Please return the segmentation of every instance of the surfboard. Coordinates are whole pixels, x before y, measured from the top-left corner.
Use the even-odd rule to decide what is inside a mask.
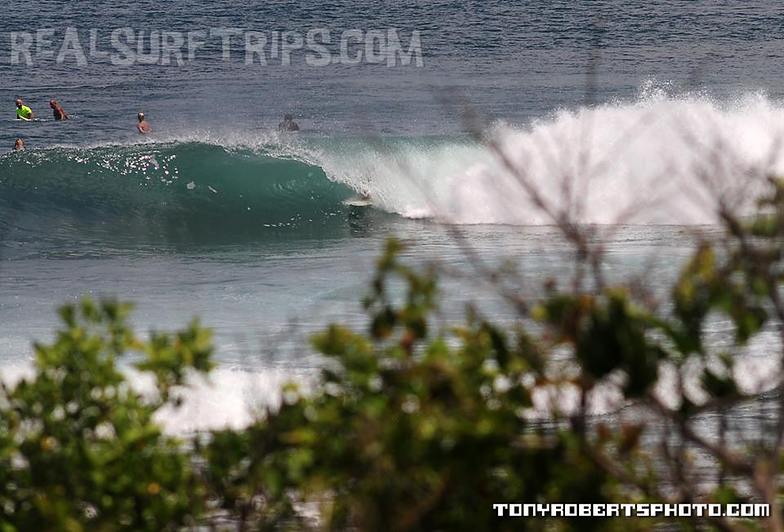
[[[370,198],[358,196],[354,196],[350,198],[343,201],[344,205],[352,207],[368,207],[372,206],[372,202]]]

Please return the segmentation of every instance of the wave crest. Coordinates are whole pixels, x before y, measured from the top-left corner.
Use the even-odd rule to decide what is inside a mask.
[[[784,175],[784,158],[779,147],[784,137],[784,107],[756,93],[724,104],[699,96],[674,97],[650,90],[637,101],[558,111],[525,127],[498,126],[489,133],[490,147],[465,138],[337,139],[302,137],[296,140],[232,137],[134,145],[40,150],[0,156],[0,227],[50,234],[64,231],[77,238],[86,227],[108,234],[130,230],[142,233],[178,232],[235,234],[262,229],[317,226],[337,220],[348,210],[341,202],[357,191],[369,194],[377,208],[409,218],[434,218],[455,224],[547,224],[563,213],[581,223],[699,224],[715,222],[713,208],[717,197],[737,199],[739,206],[748,200],[759,181],[770,174]]]

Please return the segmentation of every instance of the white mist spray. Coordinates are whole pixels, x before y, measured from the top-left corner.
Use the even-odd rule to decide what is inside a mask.
[[[314,157],[331,177],[372,196],[378,207],[409,217],[431,217],[458,224],[552,224],[552,216],[567,213],[571,220],[588,223],[703,224],[715,222],[714,208],[718,197],[744,206],[761,179],[769,175],[784,175],[784,160],[781,143],[784,138],[784,108],[761,95],[749,95],[725,105],[702,97],[673,98],[650,93],[636,102],[608,104],[589,109],[563,110],[520,129],[500,125],[489,134],[493,147],[466,142],[375,144],[335,151],[323,150]],[[531,190],[535,190],[540,202],[533,201]]]

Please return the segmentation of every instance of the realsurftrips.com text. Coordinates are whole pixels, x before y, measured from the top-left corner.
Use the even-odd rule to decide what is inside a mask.
[[[71,64],[84,67],[94,62],[119,66],[147,65],[182,66],[204,60],[215,60],[261,66],[273,65],[288,66],[297,64],[318,67],[341,65],[376,64],[391,67],[424,67],[421,33],[417,31],[405,32],[395,28],[366,30],[352,29],[338,31],[325,28],[318,28],[305,31],[253,31],[237,28],[215,28],[185,32],[154,30],[142,30],[126,27],[112,30],[84,29],[69,27],[63,30],[48,28],[35,31],[10,33],[10,64],[15,65],[34,66],[41,63]]]

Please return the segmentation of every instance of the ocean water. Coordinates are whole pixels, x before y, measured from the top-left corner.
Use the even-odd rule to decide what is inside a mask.
[[[471,116],[480,115],[486,132],[555,211],[567,210],[581,223],[596,224],[608,250],[607,269],[614,280],[646,273],[653,289],[662,291],[691,250],[697,235],[715,232],[712,202],[719,193],[746,207],[762,176],[784,172],[779,146],[784,138],[782,7],[775,2],[527,2],[475,1],[321,2],[271,1],[249,6],[221,1],[131,2],[116,6],[80,1],[51,0],[27,3],[12,0],[7,12],[24,14],[0,19],[0,299],[0,368],[9,379],[28,370],[32,339],[49,339],[56,324],[54,308],[84,296],[114,296],[137,303],[135,321],[141,329],[176,329],[196,315],[215,330],[219,367],[211,382],[196,387],[184,409],[163,420],[173,432],[245,423],[251,406],[275,399],[275,390],[285,378],[309,379],[320,364],[307,345],[308,335],[333,321],[364,327],[360,301],[384,241],[394,235],[407,241],[406,260],[437,263],[458,274],[444,279],[444,316],[457,319],[471,300],[500,322],[514,317],[475,276],[454,230],[492,265],[509,259],[519,267],[523,292],[535,297],[546,278],[566,278],[572,254],[545,214],[489,147],[474,140]],[[244,40],[234,38],[225,61],[220,40],[211,39],[190,63],[117,65],[107,58],[56,60],[67,27],[76,28],[80,46],[88,50],[92,30],[98,49],[111,51],[113,30],[126,27],[148,39],[153,31],[187,32],[226,28],[271,32],[396,30],[408,44],[416,31],[421,43],[421,64],[309,64],[297,53],[288,65],[270,57],[267,65],[245,64]],[[36,53],[30,66],[14,59],[14,32],[53,42],[51,57]],[[12,120],[15,98],[22,97],[43,120],[28,124]],[[56,97],[74,119],[62,123],[50,120],[47,102]],[[275,131],[284,112],[293,114],[303,130],[296,135]],[[155,131],[143,139],[135,132],[135,115],[144,110]],[[343,201],[359,193],[371,196],[373,208],[349,207]],[[768,347],[760,344],[749,355],[755,363],[769,359]],[[28,150],[11,154],[15,138],[24,138]],[[327,48],[339,56],[338,41]],[[728,324],[715,324],[718,335]]]

